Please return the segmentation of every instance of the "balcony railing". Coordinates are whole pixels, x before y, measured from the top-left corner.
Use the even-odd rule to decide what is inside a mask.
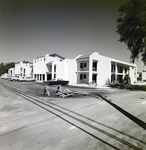
[[[93,71],[97,71],[97,67],[93,67],[92,70]]]

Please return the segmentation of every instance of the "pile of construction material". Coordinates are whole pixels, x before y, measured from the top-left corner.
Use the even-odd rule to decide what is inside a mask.
[[[77,94],[86,96],[90,94],[87,92],[82,91],[74,92],[70,90],[69,89],[62,86],[63,85],[58,85],[56,86],[55,87],[56,91],[55,95],[58,96],[63,97],[63,98],[72,96]],[[46,93],[49,97],[50,96],[50,92],[51,86],[48,85],[44,87],[44,96]]]

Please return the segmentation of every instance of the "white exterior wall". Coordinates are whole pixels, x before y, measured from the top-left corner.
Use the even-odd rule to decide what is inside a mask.
[[[77,65],[76,60],[74,59],[70,60],[67,60],[67,78],[66,78],[69,82],[70,83],[72,84],[77,83],[76,75]]]
[[[9,77],[14,77],[15,75],[15,68],[10,68],[8,71]]]
[[[94,83],[98,86],[99,85],[104,85],[108,82],[106,81],[111,81],[111,74],[115,74],[116,81],[121,80],[123,79],[126,74],[125,72],[125,68],[128,68],[128,72],[131,80],[132,85],[136,80],[136,74],[137,70],[136,65],[124,62],[114,59],[100,55],[96,52],[95,52],[90,55],[86,56],[85,57],[80,55],[74,59],[63,59],[54,55],[53,56],[49,56],[49,54],[46,55],[42,57],[40,57],[33,59],[34,68],[33,70],[34,75],[40,76],[37,78],[40,79],[43,73],[44,76],[45,74],[45,81],[47,80],[47,76],[50,75],[49,78],[51,77],[51,79],[56,78],[62,78],[63,80],[67,80],[72,84],[78,84],[83,83],[91,85]],[[115,72],[111,72],[111,64],[114,63],[116,67],[116,71]],[[80,63],[86,63],[86,67],[80,68]],[[121,71],[123,72],[118,72],[118,67],[121,66],[123,70]],[[56,64],[56,72],[54,71],[54,67]],[[80,77],[81,73],[83,77],[81,81]]]
[[[123,79],[126,74],[125,73],[125,67],[128,68],[129,72],[129,76],[131,80],[131,83],[137,82],[137,74],[136,76],[137,69],[135,64],[132,64],[124,62],[114,59],[100,55],[96,52],[92,53],[94,54],[89,55],[89,57],[85,56],[85,57],[78,58],[77,63],[78,68],[77,71],[78,75],[86,73],[88,78],[85,82],[85,80],[80,80],[79,75],[77,78],[77,83],[85,83],[90,84],[90,85],[94,83],[93,76],[93,74],[95,78],[96,76],[96,85],[105,85],[109,80],[111,83],[111,74],[112,76],[111,68],[111,64],[114,63],[115,63],[116,68],[114,73],[115,75],[115,81],[118,82]],[[80,69],[80,63],[83,62],[88,62],[88,63],[89,66],[87,70],[83,68],[84,69]],[[93,62],[97,62],[97,69],[96,72],[93,68]],[[123,70],[121,71],[123,72],[118,72],[119,66],[121,66]],[[88,72],[83,72],[86,71]],[[88,83],[87,81],[88,79]]]
[[[56,78],[62,78],[64,80],[68,80],[70,84],[71,83],[75,83],[76,81],[75,75],[76,73],[75,74],[76,70],[76,63],[75,59],[71,60],[72,59],[65,59],[61,61],[59,60],[53,63],[56,64]]]
[[[97,79],[96,84],[98,84],[98,63],[99,59],[98,61],[99,57],[99,53],[95,52],[91,54],[89,58],[89,84],[93,82],[92,76],[94,72],[95,75],[96,73]],[[97,71],[93,71],[93,61],[97,61]]]
[[[33,62],[33,74],[45,74],[46,72],[46,59],[44,62],[44,58],[46,57],[39,57],[41,58],[37,58],[35,59],[34,57]]]
[[[106,57],[99,55],[98,58],[98,68],[97,66],[98,70],[98,78],[97,85],[105,85],[108,80],[111,80],[111,62],[109,58],[107,57]]]
[[[97,87],[99,85],[105,85],[105,83],[108,79],[109,78],[110,80],[111,76],[111,64],[110,59],[109,59],[106,57],[99,55],[99,53],[95,52],[94,53],[90,55],[90,56],[86,58],[82,58],[77,60],[78,67],[76,68],[78,68],[77,72],[81,73],[78,75],[77,83],[82,83],[93,84],[93,75],[96,76],[96,83]],[[87,67],[82,69],[80,69],[80,64],[81,62],[85,62],[87,63]],[[93,62],[96,62],[97,64],[97,69],[96,72],[93,68]],[[81,81],[79,76],[81,74],[86,74],[86,79],[83,78]]]
[[[44,80],[46,81],[51,79],[58,78],[62,78],[64,79],[67,74],[66,69],[68,68],[66,67],[65,66],[65,60],[63,60],[63,59],[56,56],[55,57],[51,56],[48,55],[50,54],[46,54],[46,55],[41,57],[35,58],[33,60],[34,67],[33,70],[34,77],[36,77],[36,80],[39,81],[43,81],[42,77],[44,74]],[[54,67],[56,64],[56,71],[55,73]],[[49,76],[49,79],[48,78],[47,76]]]
[[[63,59],[62,61],[58,62],[60,61],[56,61],[56,76],[57,80],[59,78],[65,79],[63,80],[67,79],[65,77],[67,67],[66,69],[65,67],[65,62]]]
[[[15,65],[15,76],[24,77],[32,77],[33,74],[32,69],[33,65],[31,63],[27,63],[26,61],[26,63],[20,62],[16,64]]]
[[[33,68],[32,64],[26,63],[22,68],[22,76],[25,77],[33,77],[33,74],[32,69],[33,69],[32,66]]]
[[[142,81],[146,81],[146,70],[142,70]]]
[[[133,83],[137,82],[137,66],[134,64],[132,64],[128,63],[113,59],[111,59],[111,61],[116,63],[117,67],[119,65],[123,66],[123,72],[121,73],[119,73],[117,69],[116,74],[118,75],[122,75],[123,77],[124,80],[125,75],[128,74],[130,78],[131,82],[132,85]],[[125,72],[125,66],[128,70],[126,74]]]
[[[89,74],[90,62],[89,64],[90,60],[89,57],[84,57],[86,58],[81,58],[76,60],[76,68],[78,68],[74,71],[76,71],[76,83],[81,84],[81,83],[84,84],[89,84]]]
[[[20,70],[21,66],[20,63],[16,63],[18,64],[15,64],[15,76],[20,76]]]
[[[130,67],[129,76],[131,80],[131,82],[132,84],[136,82],[137,82],[137,68],[135,67]]]

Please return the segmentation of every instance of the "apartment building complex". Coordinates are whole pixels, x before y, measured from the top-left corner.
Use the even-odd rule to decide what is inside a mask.
[[[25,77],[33,77],[33,64],[29,62],[25,61],[21,62],[19,62],[15,64],[15,76],[24,78]]]
[[[61,78],[64,80],[68,80],[70,84],[86,84],[98,86],[99,85],[105,85],[107,81],[111,82],[112,83],[121,83],[125,76],[127,75],[130,77],[131,83],[133,83],[137,81],[137,68],[135,64],[128,63],[114,59],[107,57],[103,56],[96,52],[93,53],[89,55],[80,55],[73,59],[67,59],[57,54],[50,54],[52,55],[46,54],[45,56],[37,57],[33,59],[33,70],[34,78],[38,81],[47,81],[51,79],[58,78],[56,79]]]

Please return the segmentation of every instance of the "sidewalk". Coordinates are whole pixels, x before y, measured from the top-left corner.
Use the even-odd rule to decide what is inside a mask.
[[[105,89],[109,88],[111,88],[105,85],[103,86],[99,85],[95,86],[95,85],[81,84],[69,84],[69,86],[80,87],[94,88],[96,89],[99,88],[107,88]]]

